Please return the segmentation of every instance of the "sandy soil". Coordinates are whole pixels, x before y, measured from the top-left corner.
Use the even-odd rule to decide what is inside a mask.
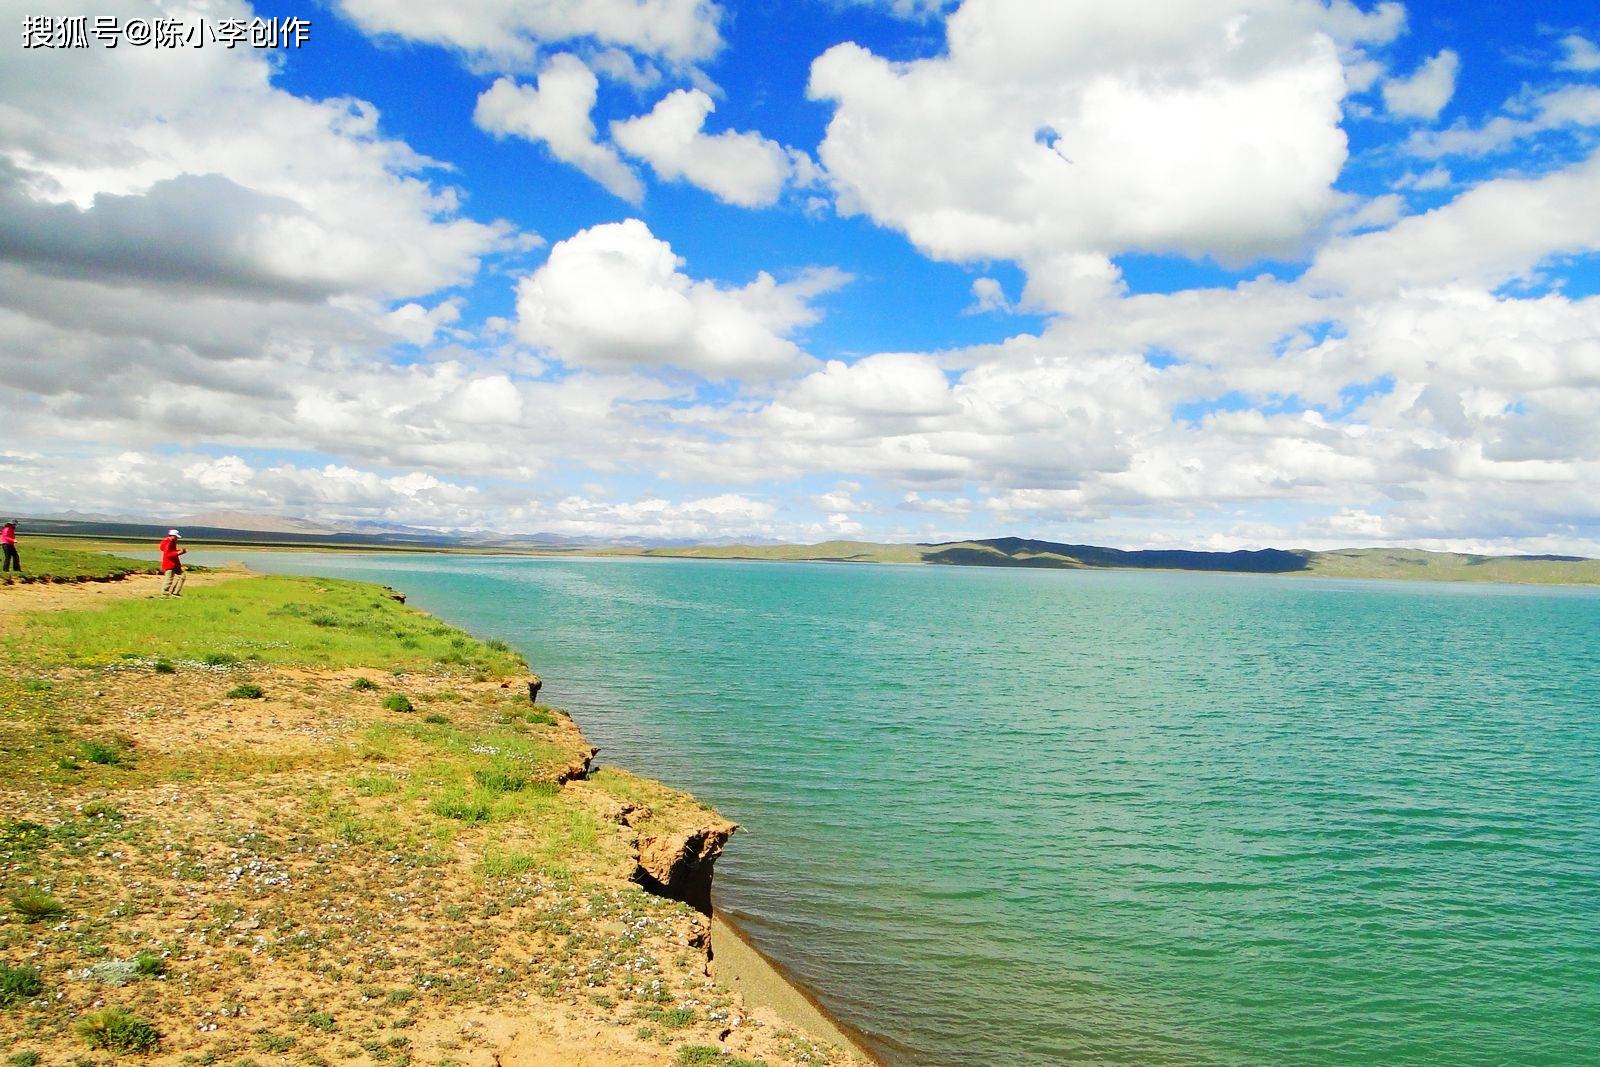
[[[818,1040],[844,1048],[859,1048],[846,1033],[750,944],[726,920],[713,917],[711,939],[713,958],[710,971],[717,982],[730,990],[742,994],[756,1014],[771,1013],[774,1024],[786,1023]]]
[[[377,691],[353,691],[354,670],[180,665],[168,674],[139,661],[105,667],[54,669],[43,689],[22,664],[0,668],[19,706],[0,710],[0,727],[30,771],[0,784],[0,890],[42,886],[66,906],[59,923],[31,923],[0,907],[0,963],[40,967],[48,995],[0,1011],[0,1051],[38,1050],[51,1061],[107,1066],[123,1060],[89,1052],[71,1028],[85,1013],[111,1002],[158,1022],[164,1041],[149,1063],[453,1064],[462,1067],[674,1065],[690,1047],[768,1066],[858,1063],[845,1036],[729,928],[719,927],[714,976],[706,971],[707,920],[687,907],[643,894],[630,878],[639,860],[638,831],[607,817],[590,840],[559,855],[563,870],[486,875],[479,862],[493,853],[542,848],[546,830],[536,822],[459,823],[431,813],[432,777],[481,751],[424,745],[427,711],[477,737],[538,737],[550,751],[528,767],[542,781],[558,783],[583,768],[590,748],[567,717],[519,718],[517,687],[455,675],[381,675]],[[91,608],[117,598],[157,595],[159,577],[133,576],[118,582],[0,587],[0,630],[26,611]],[[167,970],[160,977],[129,981],[92,977],[138,952],[158,954]],[[117,739],[127,762],[102,768],[69,758],[79,739]],[[648,803],[662,819],[706,810],[680,794],[646,782]],[[584,805],[598,779],[570,782],[550,795],[551,819]],[[415,714],[384,709],[382,698],[400,686],[418,702]],[[262,699],[232,699],[227,691],[244,677],[263,687]],[[224,570],[193,575],[191,590],[244,575]]]

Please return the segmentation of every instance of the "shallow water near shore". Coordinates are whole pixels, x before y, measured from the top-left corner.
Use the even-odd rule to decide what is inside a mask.
[[[550,559],[239,552],[255,569],[388,581],[443,618],[517,646],[547,679],[545,698],[572,711],[607,761],[693,791],[745,826],[717,870],[718,904],[891,1064],[1218,1063],[1594,1063],[1600,996],[1600,591],[1136,572],[1075,572],[614,559]]]

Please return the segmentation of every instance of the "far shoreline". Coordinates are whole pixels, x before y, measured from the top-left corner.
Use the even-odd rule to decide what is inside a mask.
[[[477,558],[586,560],[596,562],[628,560],[659,561],[697,561],[707,563],[782,563],[909,568],[1063,573],[1142,572],[1264,578],[1311,579],[1460,586],[1594,590],[1600,587],[1600,560],[1583,560],[1596,566],[1596,578],[1573,580],[1563,577],[1494,575],[1483,577],[1463,575],[1454,571],[1439,573],[1420,568],[1414,572],[1343,572],[1311,568],[1282,571],[1259,571],[1180,567],[1096,565],[1070,566],[1033,566],[1014,564],[937,562],[896,559],[859,559],[813,556],[709,554],[692,549],[586,546],[574,548],[416,544],[286,541],[197,537],[185,541],[188,547],[243,552],[312,553],[382,555],[405,557],[447,556]],[[149,537],[39,531],[26,534],[32,540],[71,542],[111,550],[153,553]],[[1495,561],[1512,561],[1519,557],[1483,557]]]

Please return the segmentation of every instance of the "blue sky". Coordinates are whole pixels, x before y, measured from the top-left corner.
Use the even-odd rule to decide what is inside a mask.
[[[934,539],[1014,533],[1124,545],[1403,544],[1480,549],[1600,551],[1600,279],[1596,131],[1600,129],[1600,27],[1588,4],[1355,3],[1344,0],[1196,0],[1172,5],[1160,25],[1092,3],[810,1],[758,6],[700,0],[468,1],[441,13],[393,0],[332,0],[328,5],[126,2],[106,8],[122,17],[310,17],[311,42],[297,51],[25,50],[13,32],[0,81],[0,178],[12,221],[0,230],[0,408],[12,429],[0,451],[0,505],[30,515],[76,510],[156,516],[233,509],[604,539]]]

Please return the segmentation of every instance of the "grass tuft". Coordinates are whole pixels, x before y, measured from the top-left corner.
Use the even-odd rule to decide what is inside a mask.
[[[0,1008],[41,995],[44,989],[39,970],[34,967],[14,967],[0,964]]]
[[[251,683],[242,683],[227,692],[226,697],[230,699],[262,699],[265,695],[264,690],[258,685]]]
[[[122,766],[126,762],[127,748],[125,743],[114,741],[86,740],[78,744],[78,756],[88,763],[105,766]]]
[[[363,676],[364,677],[357,677],[351,684],[351,689],[357,691],[370,691],[378,689],[378,684]]]
[[[274,1053],[286,1053],[296,1044],[296,1040],[293,1036],[265,1031],[261,1031],[256,1034],[256,1046],[260,1051]]]
[[[431,803],[430,809],[436,814],[449,819],[472,823],[487,821],[490,816],[490,807],[485,803],[471,798],[455,797],[438,797]]]
[[[432,725],[448,725],[450,721],[448,716],[438,713],[429,713],[423,717],[423,722]]]
[[[686,1045],[680,1047],[674,1062],[675,1067],[702,1067],[702,1065],[718,1065],[718,1067],[764,1067],[761,1061],[728,1055],[724,1050],[716,1046],[702,1045]]]
[[[14,912],[25,921],[41,921],[61,917],[64,913],[64,908],[58,900],[45,891],[32,887],[25,887],[10,894],[9,901]]]
[[[125,814],[114,803],[104,799],[98,799],[85,802],[79,810],[80,815],[88,819],[102,819],[114,822],[122,822]]]
[[[481,787],[496,793],[504,793],[519,792],[528,786],[528,777],[500,768],[474,770],[473,777]]]
[[[167,970],[167,963],[165,959],[153,952],[143,952],[136,955],[133,960],[134,970],[137,975],[143,977],[157,977],[165,974]]]
[[[108,1007],[84,1016],[77,1022],[75,1029],[91,1048],[109,1051],[115,1054],[146,1053],[154,1051],[159,1047],[161,1036],[153,1025],[121,1008]]]
[[[415,708],[411,700],[404,694],[395,693],[383,700],[383,706],[386,710],[403,713],[413,712]]]

